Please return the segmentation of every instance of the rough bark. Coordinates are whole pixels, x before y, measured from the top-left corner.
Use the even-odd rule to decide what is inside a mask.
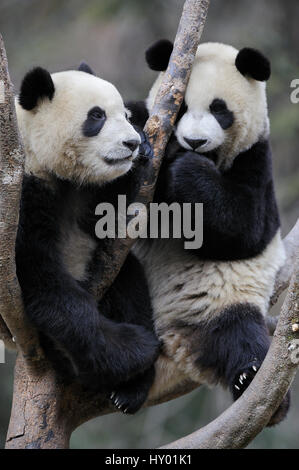
[[[0,35],[0,79],[3,84],[2,88],[4,92],[1,96],[0,107],[0,238],[1,242],[0,259],[0,309],[2,320],[0,324],[0,329],[6,339],[11,331],[14,337],[24,353],[36,356],[38,344],[35,332],[25,323],[20,288],[16,277],[14,255],[15,243],[18,221],[19,206],[24,163],[24,152],[20,137],[15,113],[13,87],[10,80],[6,55],[3,40]],[[11,347],[12,342],[8,341]]]
[[[295,225],[288,235],[284,238],[284,244],[286,252],[286,257],[287,261],[278,273],[275,284],[274,292],[271,298],[270,304],[273,305],[276,303],[280,295],[288,286],[293,273],[295,265],[294,261],[298,252],[299,248],[299,218]]]

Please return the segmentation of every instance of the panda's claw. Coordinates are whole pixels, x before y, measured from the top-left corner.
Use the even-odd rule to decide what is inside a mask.
[[[243,369],[243,372],[237,374],[234,379],[232,383],[231,389],[233,396],[235,400],[239,398],[247,388],[250,384],[251,382],[254,378],[259,368],[260,364],[256,363],[256,364],[252,363],[247,366],[249,367]]]

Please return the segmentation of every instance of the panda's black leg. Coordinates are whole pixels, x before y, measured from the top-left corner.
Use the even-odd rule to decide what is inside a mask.
[[[264,319],[260,311],[256,306],[249,304],[239,304],[227,308],[213,319],[203,325],[200,329],[198,341],[199,349],[196,362],[200,369],[208,371],[217,380],[230,388],[233,397],[235,401],[239,398],[249,385],[258,371],[266,355],[270,345],[270,339]],[[270,421],[269,425],[275,424],[283,419],[287,412],[289,404],[289,394],[284,400]]]
[[[153,340],[158,340],[154,332],[153,315],[148,288],[142,266],[133,254],[130,252],[116,279],[105,296],[101,301],[99,305],[99,312],[107,311],[110,318],[122,324],[124,322],[141,326],[153,335]],[[147,399],[149,390],[154,380],[155,373],[154,360],[144,373],[144,371],[128,381],[123,382],[111,391],[109,397],[115,406],[125,413],[132,414],[138,411]]]
[[[137,412],[142,406],[145,402],[148,396],[149,391],[154,381],[155,375],[155,370],[153,366],[144,373],[139,375],[133,379],[123,384],[110,394],[110,399],[116,408],[117,408],[124,413],[129,414],[133,414]]]

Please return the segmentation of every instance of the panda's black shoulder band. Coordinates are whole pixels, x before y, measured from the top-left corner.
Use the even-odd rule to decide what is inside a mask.
[[[149,65],[150,69],[157,71],[166,71],[173,48],[173,43],[167,39],[163,39],[156,42],[147,49],[145,55],[147,64]]]

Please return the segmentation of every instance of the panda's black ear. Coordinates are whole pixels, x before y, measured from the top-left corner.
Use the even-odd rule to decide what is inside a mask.
[[[31,110],[35,108],[37,104],[39,99],[44,98],[52,99],[54,95],[55,89],[53,81],[49,72],[41,67],[36,67],[27,73],[23,79],[21,85],[19,96],[19,102],[22,107],[26,110]]]
[[[96,75],[92,69],[91,69],[87,63],[83,62],[82,61],[78,68],[78,71],[81,71],[92,75]]]
[[[248,76],[258,81],[266,81],[270,78],[271,72],[271,66],[270,62],[262,53],[255,49],[249,48],[243,48],[238,54],[236,58],[235,64],[240,73],[245,76]]]
[[[149,65],[150,69],[157,71],[166,71],[173,48],[173,43],[167,39],[163,39],[156,42],[151,46],[147,49],[145,55],[147,64]]]

